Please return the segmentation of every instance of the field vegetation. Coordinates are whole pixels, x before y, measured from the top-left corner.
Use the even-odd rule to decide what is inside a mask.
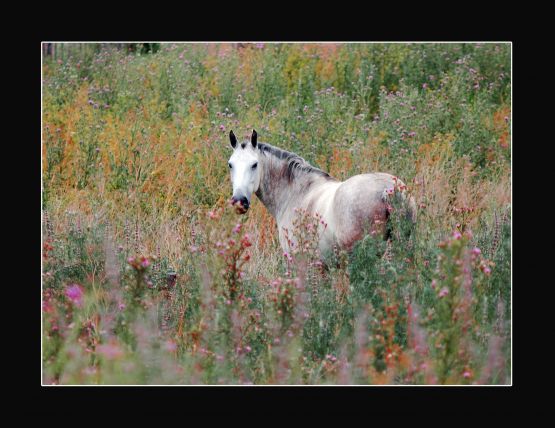
[[[86,50],[66,46],[64,58],[44,56],[42,95],[42,347],[43,384],[511,384],[511,46],[507,44],[160,44],[145,50],[108,44],[88,45]],[[226,161],[232,153],[227,135],[231,129],[243,140],[256,128],[259,140],[296,153],[338,179],[373,171],[389,172],[403,179],[418,204],[417,224],[407,223],[402,203],[392,194],[391,243],[367,235],[350,254],[336,254],[337,259],[323,267],[316,249],[315,216],[299,211],[295,234],[304,243],[299,250],[285,255],[278,244],[276,222],[254,196],[247,216],[237,216],[228,204],[232,192]]]

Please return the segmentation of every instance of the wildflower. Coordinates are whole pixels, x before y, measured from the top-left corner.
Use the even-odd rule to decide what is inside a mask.
[[[97,374],[97,368],[93,366],[89,366],[82,370],[83,374],[92,376],[93,375]]]
[[[239,233],[241,230],[242,225],[239,223],[232,229],[233,233]]]
[[[474,247],[472,250],[472,254],[478,255],[481,254],[481,250],[477,247]]]
[[[169,352],[175,352],[177,349],[177,345],[174,341],[170,339],[165,342],[165,349]]]
[[[220,123],[219,128],[221,131],[225,131],[225,127],[222,123],[221,125]]]
[[[251,347],[247,345],[245,348],[246,353],[247,352],[251,352],[252,348]]]
[[[96,349],[98,353],[104,356],[105,358],[110,359],[116,359],[123,356],[124,354],[121,348],[116,344],[105,344],[101,345],[99,345]]]
[[[439,297],[442,298],[446,296],[449,292],[450,291],[446,288],[448,287],[444,287],[440,290],[439,295]]]
[[[256,45],[255,45],[257,49],[262,49],[266,46],[265,45],[264,43],[256,43]]]
[[[423,89],[426,89],[428,86],[427,82],[426,84],[425,82],[422,86]]]
[[[83,294],[84,294],[82,289],[79,285],[75,284],[72,284],[72,285],[66,288],[65,295],[74,304],[78,307],[81,307],[83,302]]]
[[[453,233],[453,238],[458,240],[462,238],[462,234],[457,230]]]
[[[42,302],[42,306],[43,312],[48,313],[52,311],[52,306],[51,306],[49,301],[45,300]]]
[[[126,305],[124,303],[120,302],[118,305],[118,309],[121,311],[123,311],[125,309]]]

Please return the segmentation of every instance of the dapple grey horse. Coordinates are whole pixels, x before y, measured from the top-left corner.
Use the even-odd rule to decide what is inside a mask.
[[[332,177],[327,173],[310,165],[302,158],[295,154],[264,143],[257,143],[257,133],[253,130],[251,141],[245,141],[239,144],[232,130],[228,136],[234,151],[228,163],[230,169],[233,192],[231,201],[235,206],[238,213],[246,213],[250,206],[252,195],[256,195],[274,217],[277,223],[280,243],[284,251],[290,251],[291,233],[297,210],[305,210],[309,213],[319,213],[326,226],[321,225],[319,245],[320,254],[324,255],[335,249],[350,251],[356,242],[368,233],[386,233],[386,224],[389,214],[387,198],[396,189],[402,189],[401,194],[408,203],[408,212],[412,220],[416,220],[416,207],[414,199],[406,194],[406,186],[395,176],[385,173],[372,173],[356,175],[342,182]]]

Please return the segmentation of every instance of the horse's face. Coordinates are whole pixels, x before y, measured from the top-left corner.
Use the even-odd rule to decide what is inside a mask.
[[[230,140],[234,151],[228,162],[228,166],[230,170],[233,192],[231,201],[236,208],[237,213],[242,214],[246,213],[250,205],[252,194],[257,191],[260,183],[260,168],[258,164],[258,150],[256,150],[256,131],[254,131],[250,142],[245,142],[237,145],[237,141],[232,131],[230,133]]]

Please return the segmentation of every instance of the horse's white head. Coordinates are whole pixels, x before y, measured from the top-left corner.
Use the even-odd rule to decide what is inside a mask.
[[[259,164],[259,153],[256,148],[257,142],[257,133],[253,130],[250,142],[244,142],[237,145],[237,139],[231,130],[229,135],[231,144],[234,151],[228,162],[228,166],[230,169],[233,191],[232,202],[235,206],[238,213],[243,214],[247,211],[250,205],[252,194],[258,190],[260,184],[261,174]]]

